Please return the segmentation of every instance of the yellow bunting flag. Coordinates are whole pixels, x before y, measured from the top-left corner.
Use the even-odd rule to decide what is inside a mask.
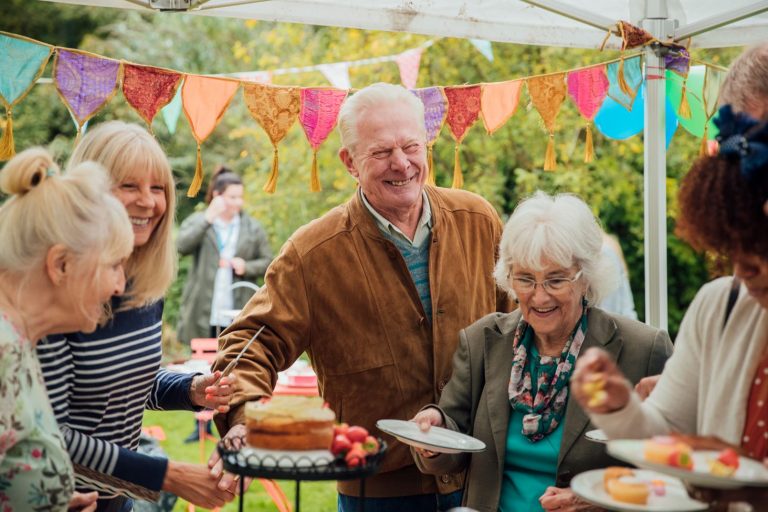
[[[557,74],[541,76],[527,79],[527,84],[532,103],[541,116],[549,135],[543,169],[548,172],[556,169],[556,155],[554,141],[555,121],[566,96],[565,72]]]

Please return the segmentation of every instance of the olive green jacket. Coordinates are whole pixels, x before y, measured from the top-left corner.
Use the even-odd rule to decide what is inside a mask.
[[[220,258],[213,226],[207,222],[202,211],[188,217],[182,222],[177,239],[178,250],[181,255],[192,255],[193,259],[183,291],[177,335],[180,341],[188,343],[191,338],[209,337],[211,308],[215,278]],[[235,256],[245,260],[245,274],[241,276],[233,275],[233,282],[242,281],[255,282],[264,275],[273,255],[266,232],[258,221],[241,211],[239,230]],[[242,308],[254,292],[248,288],[239,288],[234,290],[234,308]]]
[[[485,451],[473,454],[441,455],[431,458],[414,457],[420,469],[428,474],[442,474],[468,469],[464,494],[464,504],[481,512],[496,512],[499,504],[511,407],[507,396],[513,358],[512,341],[521,313],[516,311],[508,314],[491,314],[461,331],[459,345],[453,360],[453,375],[439,402],[447,427],[476,437],[486,444]],[[590,308],[586,336],[579,355],[591,347],[600,347],[611,355],[630,382],[634,384],[644,377],[660,374],[673,349],[668,333],[625,317],[610,314],[598,308]],[[595,428],[584,411],[574,399],[569,401],[562,426],[564,430],[559,453],[555,485],[567,488],[572,477],[587,470],[622,464],[606,455],[605,445],[587,440],[583,433]]]

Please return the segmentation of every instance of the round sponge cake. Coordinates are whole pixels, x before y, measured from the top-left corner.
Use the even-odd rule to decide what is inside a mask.
[[[336,417],[332,410],[323,406],[323,399],[318,397],[277,396],[266,402],[247,402],[245,410],[247,434],[247,443],[252,447],[277,450],[308,450],[329,449],[333,439],[333,427]]]

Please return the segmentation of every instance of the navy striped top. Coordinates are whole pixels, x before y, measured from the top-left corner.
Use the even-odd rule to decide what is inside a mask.
[[[38,343],[38,353],[51,403],[73,463],[87,469],[77,473],[78,490],[98,490],[102,496],[127,495],[133,497],[146,497],[143,493],[132,493],[136,486],[154,491],[160,491],[167,467],[167,460],[136,453],[145,407],[153,410],[194,409],[188,395],[193,375],[173,373],[161,368],[161,336],[163,301],[148,306],[116,313],[108,324],[89,334],[79,333],[51,336]],[[112,476],[107,481],[96,479],[92,471]],[[113,312],[120,307],[120,299],[113,299]]]

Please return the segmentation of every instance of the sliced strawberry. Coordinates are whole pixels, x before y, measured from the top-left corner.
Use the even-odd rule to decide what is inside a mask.
[[[720,452],[717,458],[718,461],[727,466],[737,469],[739,466],[739,455],[735,450],[731,448],[727,448]]]

